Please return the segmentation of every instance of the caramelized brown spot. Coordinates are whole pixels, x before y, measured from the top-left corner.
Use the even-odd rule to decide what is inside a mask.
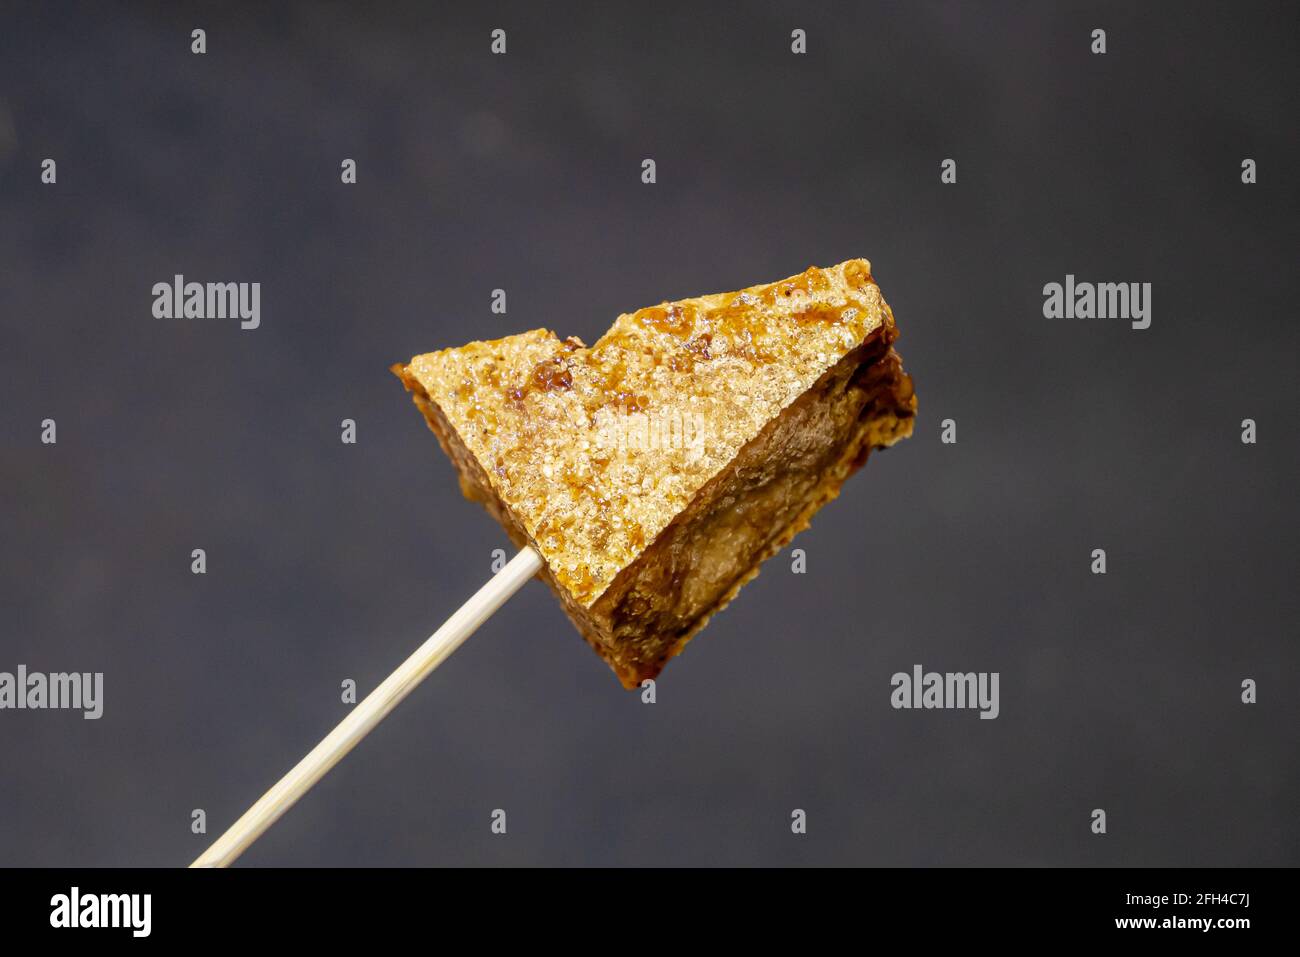
[[[807,295],[829,289],[830,283],[824,271],[812,265],[803,273],[790,279],[771,284],[759,296],[766,305],[774,305],[789,298],[799,291]]]
[[[712,339],[712,333],[703,333],[692,338],[685,343],[684,348],[689,352],[702,359],[707,360],[712,358],[709,349]]]
[[[861,304],[849,302],[845,307],[838,307],[823,303],[814,303],[792,316],[798,324],[809,324],[818,323],[826,325],[831,325],[841,323],[846,309],[862,310]]]
[[[560,358],[553,358],[539,363],[534,368],[531,375],[532,384],[538,391],[547,392],[572,390],[572,376],[566,364]]]
[[[657,306],[644,308],[636,312],[632,317],[644,327],[667,333],[683,339],[692,331],[697,317],[695,305],[689,304],[675,303],[667,306]]]
[[[607,406],[617,406],[626,414],[645,412],[649,406],[649,398],[628,391],[618,390],[616,391],[605,391],[603,404]]]
[[[521,404],[530,393],[540,392],[545,393],[572,390],[573,381],[567,359],[560,357],[552,357],[536,364],[523,384],[512,386],[505,394],[515,404]]]
[[[843,271],[845,282],[852,288],[860,290],[875,283],[873,277],[862,260],[854,260],[846,264]]]

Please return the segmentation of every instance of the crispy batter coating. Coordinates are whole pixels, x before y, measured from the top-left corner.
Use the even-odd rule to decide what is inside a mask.
[[[658,670],[756,570],[758,564],[798,530],[870,451],[909,435],[916,401],[891,345],[897,334],[893,319],[866,260],[858,259],[760,286],[652,306],[621,316],[593,347],[542,330],[417,356],[404,366],[394,366],[460,472],[463,491],[488,505],[518,544],[533,544],[545,561],[545,574],[586,637],[629,684]],[[685,515],[718,538],[728,509],[748,515],[727,559],[690,541]],[[815,444],[781,432],[779,419],[786,413]],[[641,594],[651,577],[671,596]],[[672,576],[663,577],[670,544]]]

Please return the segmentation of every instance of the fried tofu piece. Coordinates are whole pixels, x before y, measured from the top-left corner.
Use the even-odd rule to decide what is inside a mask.
[[[592,348],[544,329],[418,356],[394,367],[458,472],[462,491],[495,515],[517,547],[533,546],[545,562],[542,574],[581,633],[629,689],[658,674],[669,660],[829,501],[871,452],[910,435],[917,400],[893,346],[898,331],[867,260],[856,259],[770,284],[652,306],[621,316]]]

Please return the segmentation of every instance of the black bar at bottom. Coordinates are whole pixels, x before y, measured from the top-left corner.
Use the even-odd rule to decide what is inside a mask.
[[[726,870],[270,870],[237,868],[230,870],[0,870],[0,925],[6,941],[76,936],[78,945],[139,941],[325,944],[373,943],[392,934],[419,933],[427,950],[480,934],[483,944],[515,937],[534,945],[570,935],[590,943],[682,938],[699,932],[732,940],[781,932],[820,935],[837,927],[864,934],[921,934],[927,944],[937,940],[1094,939],[1185,942],[1197,937],[1223,944],[1286,931],[1294,872],[1274,869]]]

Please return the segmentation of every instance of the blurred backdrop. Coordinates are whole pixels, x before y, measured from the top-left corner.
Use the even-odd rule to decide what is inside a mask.
[[[246,865],[1300,864],[1297,610],[1297,29],[1293,4],[910,4],[342,5],[10,4],[0,22],[0,450],[3,491],[0,670],[103,671],[104,713],[0,711],[0,865],[184,865],[342,718],[341,681],[368,692],[487,578],[504,533],[458,491],[453,472],[388,366],[413,354],[544,326],[593,343],[619,312],[867,256],[896,314],[921,405],[914,438],[874,458],[800,538],[808,573],[792,575],[788,549],[664,672],[653,707],[621,689],[540,583],[531,583],[242,859]],[[151,286],[179,272],[191,280],[261,282],[261,327],[154,319]],[[1001,673],[1001,715],[891,709],[890,675],[913,668]],[[1153,325],[1044,319],[1043,285],[1065,278],[1152,283]],[[1107,549],[1108,574],[1090,573],[1092,549]],[[1094,807],[1109,815],[1104,838],[1089,832]],[[1258,681],[1258,704],[1240,703],[1243,679]],[[206,549],[207,575],[190,573],[192,549]],[[41,184],[42,159],[57,159],[57,184]],[[1107,30],[1107,54],[1090,53],[1092,29]],[[1241,183],[1242,159],[1257,160],[1258,184]],[[791,834],[792,809],[807,811],[808,834]],[[44,418],[57,420],[57,445],[39,441]],[[957,184],[939,182],[943,159],[957,160]],[[357,421],[356,445],[340,442],[341,419]],[[1258,444],[1239,441],[1246,417],[1258,421]],[[494,288],[507,290],[508,314],[490,312]],[[806,30],[808,53],[791,53],[791,30]],[[356,159],[357,184],[340,183],[343,159]],[[955,420],[958,443],[940,443],[941,420]],[[488,50],[496,27],[507,30],[507,54]],[[496,808],[508,811],[505,837],[488,828]],[[657,161],[657,184],[641,183],[642,159]],[[190,53],[194,28],[206,30],[207,53]],[[200,807],[209,833],[190,833]]]

